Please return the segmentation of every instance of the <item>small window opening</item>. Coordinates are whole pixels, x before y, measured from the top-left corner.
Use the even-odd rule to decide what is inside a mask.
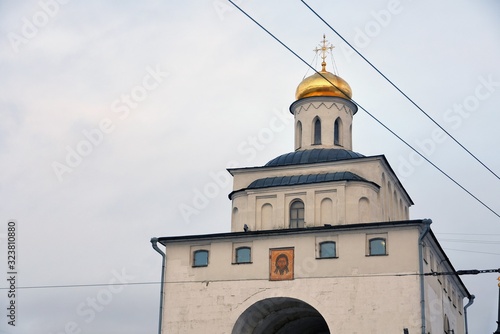
[[[292,203],[290,207],[290,228],[299,228],[304,227],[304,204],[302,201],[298,200]]]
[[[321,144],[321,122],[319,118],[317,118],[314,123],[314,144],[317,145]]]
[[[208,256],[209,252],[206,250],[198,250],[194,252],[193,257],[193,266],[195,267],[208,266]]]
[[[250,263],[251,261],[251,248],[249,247],[240,247],[236,249],[236,263]]]
[[[320,252],[319,254],[320,258],[335,258],[336,256],[336,243],[331,241],[327,241],[329,242],[322,242],[320,245]]]
[[[386,239],[382,238],[373,238],[375,239],[370,239],[369,244],[369,254],[372,255],[386,255]]]

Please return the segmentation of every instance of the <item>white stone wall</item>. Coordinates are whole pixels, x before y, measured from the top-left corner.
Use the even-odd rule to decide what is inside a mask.
[[[272,282],[265,280],[250,280],[215,282],[197,282],[177,284],[173,283],[166,284],[164,322],[163,333],[224,334],[231,334],[234,325],[244,311],[255,303],[267,298],[280,297],[290,297],[304,301],[317,310],[325,319],[332,334],[363,333],[378,334],[403,333],[403,328],[408,328],[411,333],[420,333],[420,314],[418,298],[418,279],[414,277],[360,277],[356,278],[314,278],[289,281]]]
[[[463,325],[465,321],[463,309],[464,304],[465,292],[459,287],[461,286],[454,275],[440,275],[438,276],[427,276],[425,279],[425,297],[428,302],[428,307],[426,317],[428,326],[427,330],[432,333],[436,333],[443,332],[445,315],[449,319],[450,329],[453,329],[455,334],[465,334],[465,329]],[[430,238],[425,238],[426,247],[424,253],[424,272],[453,272],[452,268],[448,266],[444,256]]]
[[[358,160],[352,160],[304,166],[291,166],[232,170],[234,177],[234,190],[244,189],[257,179],[275,176],[284,176],[349,171],[375,183],[353,182],[347,182],[343,181],[294,186],[288,186],[260,189],[249,189],[235,193],[232,202],[233,209],[232,226],[232,231],[242,231],[245,223],[253,230],[261,230],[289,228],[289,213],[290,203],[297,198],[305,203],[305,218],[306,226],[322,226],[327,220],[333,225],[339,225],[379,221],[386,221],[405,220],[409,219],[409,208],[411,201],[401,187],[390,169],[380,156]],[[333,205],[332,216],[327,219],[321,219],[321,201],[326,198],[332,199]],[[265,204],[269,204],[272,208],[269,220],[269,213],[263,214],[262,209]],[[366,201],[366,205],[362,204],[361,200]]]
[[[167,259],[165,293],[164,333],[230,333],[237,319],[248,307],[261,300],[273,297],[289,297],[302,300],[320,312],[328,323],[331,333],[402,333],[403,328],[409,328],[411,333],[417,333],[420,325],[419,276],[397,276],[396,274],[418,272],[418,228],[414,226],[391,227],[349,231],[317,231],[309,233],[253,237],[233,239],[193,240],[168,243],[166,249]],[[282,247],[295,247],[295,279],[290,281],[269,281],[269,249]],[[386,235],[388,256],[367,256],[367,241],[369,236]],[[325,240],[337,241],[337,258],[327,259],[318,259],[318,244]],[[234,246],[244,245],[252,247],[252,264],[234,264]],[[209,266],[192,268],[192,252],[198,249],[209,249]]]

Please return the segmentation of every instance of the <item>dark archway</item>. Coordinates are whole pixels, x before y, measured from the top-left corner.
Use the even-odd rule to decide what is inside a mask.
[[[327,323],[320,313],[310,305],[300,300],[286,297],[276,297],[262,300],[254,304],[244,311],[237,320],[231,334],[329,334],[330,332]]]

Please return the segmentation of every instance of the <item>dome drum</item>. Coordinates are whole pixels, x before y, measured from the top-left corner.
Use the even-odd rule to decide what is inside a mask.
[[[295,117],[295,150],[299,150],[319,148],[342,148],[350,150],[352,147],[352,126],[353,116],[357,109],[356,105],[349,100],[340,97],[330,96],[314,96],[295,101],[290,107],[290,111]]]

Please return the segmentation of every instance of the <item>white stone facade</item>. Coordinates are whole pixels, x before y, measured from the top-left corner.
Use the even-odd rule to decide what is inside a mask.
[[[419,267],[419,238],[424,229],[423,221],[406,221],[393,223],[361,224],[344,227],[311,228],[306,232],[277,231],[263,234],[256,232],[223,234],[203,236],[165,238],[160,241],[166,246],[165,307],[163,317],[163,333],[259,333],[259,323],[266,322],[265,308],[271,313],[288,306],[282,302],[273,302],[281,299],[301,301],[315,310],[324,318],[330,333],[402,333],[406,327],[410,333],[421,333],[421,303]],[[442,333],[445,316],[449,319],[456,334],[465,334],[462,299],[467,293],[461,282],[454,277],[439,278],[430,276],[424,279],[425,289],[426,328],[428,333]],[[270,281],[270,250],[277,248],[294,248],[294,280]],[[368,241],[372,238],[382,236],[386,239],[386,254],[382,256],[370,256]],[[327,240],[336,241],[337,251],[335,258],[320,258],[319,244]],[[435,260],[444,255],[432,247],[434,239],[429,236],[425,239],[428,246],[424,248],[425,269],[430,270],[430,253],[434,252]],[[235,249],[243,245],[251,248],[251,262],[236,264]],[[207,266],[193,267],[193,252],[200,249],[207,250],[209,254]],[[243,324],[246,329],[239,332],[235,330]],[[251,310],[252,317],[243,314],[247,310]],[[443,263],[443,269],[449,270],[448,263]]]
[[[409,207],[413,203],[394,175],[383,155],[373,157],[314,164],[277,167],[264,167],[233,169],[229,170],[234,177],[232,201],[232,231],[242,231],[245,223],[253,230],[261,230],[289,228],[289,207],[293,200],[300,199],[305,203],[305,218],[306,226],[321,226],[325,224],[340,225],[364,222],[391,221],[409,219]],[[339,172],[351,172],[372,182],[342,181],[305,185],[259,189],[247,189],[252,182],[258,179],[275,176],[285,176]],[[331,209],[325,210],[322,204],[325,199],[331,200]],[[267,213],[262,209],[267,206],[272,208]]]
[[[295,100],[290,109],[295,118],[295,151],[278,157],[262,167],[228,169],[234,179],[233,190],[229,196],[232,202],[231,232],[220,234],[156,238],[165,248],[165,265],[163,291],[162,333],[227,334],[378,334],[401,333],[416,334],[465,333],[463,299],[471,296],[457,275],[423,275],[441,272],[454,273],[453,268],[429,227],[430,222],[425,220],[409,220],[409,209],[413,202],[383,155],[367,157],[352,151],[352,124],[357,108],[350,100],[337,96],[315,96]],[[331,95],[336,90],[326,89]]]

